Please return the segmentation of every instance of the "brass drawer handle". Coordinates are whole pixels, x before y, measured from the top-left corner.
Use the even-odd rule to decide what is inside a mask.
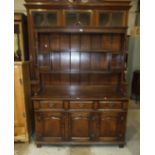
[[[96,119],[95,115],[94,117],[91,118],[92,121],[95,121]]]
[[[52,108],[56,105],[53,103],[49,103],[49,107]]]
[[[122,122],[124,120],[124,116],[121,116],[120,120],[121,119]]]
[[[79,106],[81,108],[85,107],[84,106],[84,104],[80,103]]]
[[[109,104],[111,108],[113,107],[114,103],[110,102],[110,104]]]

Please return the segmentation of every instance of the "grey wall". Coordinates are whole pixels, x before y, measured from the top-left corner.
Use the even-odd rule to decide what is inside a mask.
[[[21,12],[26,14],[26,10],[24,5],[25,1],[23,0],[14,0],[14,12]]]
[[[133,73],[135,70],[140,70],[140,34],[135,33],[135,31],[138,26],[139,29],[140,25],[140,14],[136,12],[139,10],[137,10],[138,0],[132,0],[132,7],[129,12],[129,28],[128,33],[130,36],[129,35],[128,54],[128,70],[127,74],[128,90],[128,95],[131,96],[131,85],[132,81]]]
[[[128,95],[131,96],[131,85],[133,73],[136,70],[140,70],[140,36],[138,35],[136,36],[130,36],[129,41],[129,45],[128,60],[128,73],[127,77],[128,83]]]

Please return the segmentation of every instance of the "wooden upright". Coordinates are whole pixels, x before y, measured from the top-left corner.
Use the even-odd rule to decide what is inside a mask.
[[[128,99],[126,96],[126,85],[124,73],[126,65],[125,59],[127,54],[126,44],[128,13],[130,1],[126,0],[26,0],[26,4],[28,19],[30,62],[31,60],[31,85],[33,92],[32,100],[35,113],[35,133],[37,146],[44,144],[68,144],[73,145],[106,144],[117,144],[122,147],[125,143],[126,121],[127,117]]]

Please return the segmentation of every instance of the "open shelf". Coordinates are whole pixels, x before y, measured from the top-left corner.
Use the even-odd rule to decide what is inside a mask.
[[[63,33],[84,33],[82,34],[86,33],[90,33],[94,34],[99,33],[110,33],[125,34],[126,32],[127,27],[125,26],[123,27],[103,27],[105,28],[101,27],[91,27],[87,28],[81,27],[75,27],[77,28],[73,27],[72,28],[70,27],[51,27],[53,28],[49,27],[33,27],[35,28],[35,32],[40,33],[44,32],[48,33],[46,32],[50,33],[52,32]],[[82,28],[82,32],[81,31]]]
[[[65,71],[52,71],[48,70],[44,69],[46,70],[39,70],[40,73],[45,73],[46,75],[46,73],[50,74],[48,73],[53,74],[117,74],[121,73],[122,70],[121,69],[117,69],[108,71],[90,71],[92,70],[88,71],[80,71],[82,70],[78,71],[75,70],[71,71],[73,70]]]
[[[73,52],[79,52],[82,53],[82,52],[95,53],[104,53],[107,54],[105,53],[109,54],[107,53],[112,54],[124,54],[124,52],[122,51],[116,51],[102,50],[78,50]],[[71,50],[51,50],[47,51],[39,51],[39,54],[46,54],[51,53],[54,52],[52,53],[57,52],[55,53],[60,52],[72,52]]]
[[[47,99],[61,99],[68,100],[66,99],[73,100],[86,100],[90,99],[97,100],[115,99],[120,98],[118,99],[122,98],[122,99],[126,98],[121,91],[117,90],[116,91],[116,87],[113,87],[109,85],[100,86],[92,85],[94,86],[82,85],[68,85],[64,86],[60,85],[62,86],[48,86],[43,88],[38,95],[33,97],[33,99],[40,99],[38,100]]]

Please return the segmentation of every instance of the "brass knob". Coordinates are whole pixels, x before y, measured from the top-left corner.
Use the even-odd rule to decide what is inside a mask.
[[[84,104],[80,103],[79,105],[82,109],[84,106]]]
[[[50,103],[49,106],[51,108],[53,108],[55,104],[54,103]]]
[[[113,103],[111,101],[110,104],[109,104],[111,108],[113,107]]]
[[[40,122],[41,121],[41,117],[39,117],[41,116],[37,117],[37,121]]]
[[[91,138],[94,138],[95,136],[95,134],[93,132],[91,135]]]
[[[92,121],[96,120],[96,117],[92,117],[91,119]]]
[[[120,120],[121,119],[122,122],[124,120],[124,116],[121,116]]]

